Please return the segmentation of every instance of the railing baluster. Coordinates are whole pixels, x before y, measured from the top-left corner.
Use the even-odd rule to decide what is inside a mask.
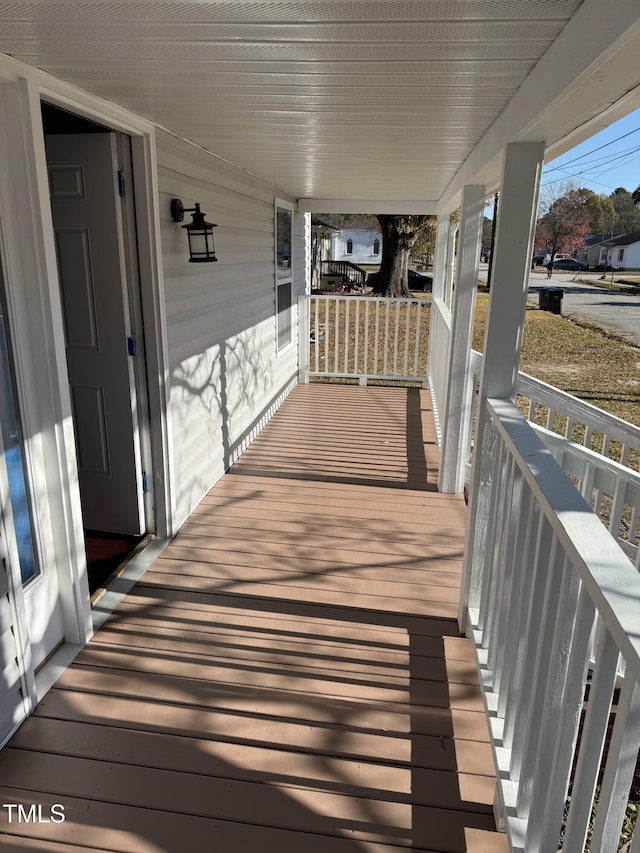
[[[404,350],[403,373],[406,377],[408,374],[409,344],[409,334],[411,326],[411,319],[413,303],[410,301],[405,302],[405,345]]]
[[[527,419],[531,421],[535,421],[535,414],[536,404],[534,398],[530,398],[527,410],[528,414],[527,415]]]
[[[589,659],[588,650],[590,633],[594,618],[594,606],[585,587],[581,586],[579,594],[563,695],[561,703],[561,720],[555,734],[549,738],[553,759],[548,785],[542,789],[539,795],[546,801],[535,813],[544,815],[539,825],[533,824],[533,813],[529,829],[534,838],[540,836],[539,846],[531,845],[532,850],[556,850],[561,827],[580,718],[582,713],[586,678]]]
[[[519,646],[522,635],[520,627],[523,618],[522,614],[524,602],[528,601],[531,578],[531,570],[534,553],[530,543],[539,522],[538,510],[528,487],[523,486],[524,490],[521,517],[516,544],[516,553],[522,555],[520,569],[514,573],[511,604],[508,609],[508,622],[505,630],[504,657],[500,678],[493,684],[499,695],[497,711],[498,717],[504,720],[507,700],[517,701],[517,692],[520,686],[516,674]],[[506,724],[503,729],[503,739],[505,747],[510,748],[513,729],[507,730]]]
[[[344,301],[345,309],[345,329],[344,362],[343,371],[346,375],[350,373],[349,366],[349,349],[350,337],[351,315],[351,301],[347,297]]]
[[[510,678],[513,659],[511,653],[515,645],[517,634],[514,624],[518,609],[521,603],[520,596],[523,580],[523,547],[526,540],[532,514],[531,492],[525,485],[521,472],[516,468],[515,473],[512,503],[517,506],[517,512],[512,513],[512,520],[509,531],[505,559],[506,568],[505,583],[499,604],[500,609],[498,626],[496,633],[498,640],[494,665],[489,664],[494,671],[493,688],[499,697],[498,716],[503,717],[504,707],[501,703],[501,685]]]
[[[563,846],[566,851],[583,850],[587,836],[602,754],[606,737],[619,655],[618,647],[605,624],[601,622],[601,629],[595,666],[591,686],[571,795],[571,800]]]
[[[390,303],[387,302],[385,314],[385,325],[383,349],[383,374],[387,375],[388,357],[389,331],[390,315]]]
[[[398,299],[395,303],[395,321],[394,342],[393,365],[393,374],[397,376],[398,368],[398,357],[400,342],[399,338],[400,322],[400,314],[401,304]]]
[[[416,303],[416,335],[414,357],[414,362],[413,375],[417,377],[419,374],[419,360],[421,337],[421,330],[422,308],[421,303]]]
[[[354,368],[353,372],[357,375],[359,373],[360,347],[361,332],[360,329],[360,317],[361,301],[359,298],[355,303],[355,329],[354,352]]]
[[[317,298],[314,301],[314,328],[315,334],[314,357],[314,368],[315,372],[319,372],[319,352],[321,344],[320,326],[319,319],[319,302]]]
[[[514,501],[515,479],[515,461],[512,455],[508,454],[503,465],[504,473],[499,487],[500,499],[497,516],[499,523],[500,533],[495,542],[494,570],[492,580],[490,609],[494,616],[486,625],[487,641],[487,665],[490,671],[495,672],[497,650],[500,640],[499,632],[500,614],[505,596],[510,588],[510,575],[514,568],[508,559],[509,540],[513,540],[517,518],[517,509],[519,505]]]
[[[522,662],[522,683],[519,695],[519,707],[516,709],[511,706],[510,712],[515,714],[513,743],[511,761],[511,774],[514,779],[519,780],[520,776],[534,688],[532,676],[535,667],[538,647],[541,614],[543,613],[548,567],[555,557],[557,543],[548,520],[542,515],[537,543],[531,590],[524,634]]]
[[[549,744],[559,724],[568,662],[568,654],[577,605],[579,582],[562,549],[558,546],[552,566],[545,596],[544,613],[538,629],[541,636],[536,663],[532,678],[537,685],[529,713],[529,723],[519,782],[518,814],[522,817],[526,816],[532,825],[535,819],[529,814],[534,804],[533,795],[534,791],[541,797],[544,787],[534,784],[539,779],[548,779],[553,759],[553,752],[545,745]]]
[[[555,410],[549,406],[547,417],[546,427],[551,431],[555,431],[554,428]]]
[[[482,644],[486,649],[486,619],[490,618],[487,604],[493,579],[494,564],[493,559],[495,544],[497,524],[497,514],[495,510],[500,499],[498,484],[501,479],[503,457],[505,452],[502,442],[498,441],[495,450],[491,480],[492,486],[489,498],[489,510],[487,514],[489,525],[486,532],[485,553],[487,557],[485,570],[483,574],[480,590],[478,627],[482,633]]]
[[[338,374],[339,370],[339,359],[340,337],[340,307],[341,301],[340,297],[334,297],[335,314],[334,327],[335,331],[334,348],[334,374]]]
[[[371,303],[368,299],[365,305],[365,327],[364,350],[364,362],[363,371],[365,378],[367,377],[370,372],[369,367],[369,334],[370,312],[370,307]]]
[[[621,451],[621,457],[620,462],[624,465],[628,465],[629,446],[626,442],[622,444]]]
[[[380,332],[380,299],[376,297],[375,324],[374,353],[373,375],[378,375],[379,373],[378,359]]]
[[[634,776],[640,743],[640,687],[630,675],[624,681],[617,706],[615,723],[611,737],[607,758],[605,772],[601,787],[591,841],[591,850],[595,853],[599,851],[617,850],[630,791]]]
[[[325,340],[325,346],[324,350],[325,358],[325,373],[329,374],[329,339],[331,326],[330,325],[330,313],[329,308],[330,304],[330,300],[326,297],[325,306],[325,330],[324,334]]]

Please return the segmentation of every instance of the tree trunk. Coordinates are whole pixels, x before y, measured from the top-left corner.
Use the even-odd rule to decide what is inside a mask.
[[[416,229],[407,227],[407,217],[402,217],[379,214],[378,219],[382,233],[382,254],[380,270],[377,279],[376,291],[388,297],[410,296],[408,285],[408,268],[410,252],[417,238]]]

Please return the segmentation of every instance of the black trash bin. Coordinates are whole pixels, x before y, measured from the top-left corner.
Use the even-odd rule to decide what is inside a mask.
[[[542,287],[539,291],[539,308],[542,310],[549,310],[549,287]]]
[[[539,308],[543,310],[547,310],[555,314],[562,314],[562,300],[565,292],[563,288],[555,287],[546,287],[539,290]]]
[[[562,302],[564,295],[564,289],[557,287],[548,288],[548,310],[552,313],[560,315],[562,312]]]

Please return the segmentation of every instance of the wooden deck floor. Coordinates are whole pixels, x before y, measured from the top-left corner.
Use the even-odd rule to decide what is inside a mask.
[[[194,512],[192,517],[0,754],[1,803],[41,804],[44,818],[53,802],[65,806],[64,823],[9,823],[0,813],[0,848],[4,851],[166,853],[378,853],[402,849],[480,853],[506,852],[506,838],[495,831],[491,810],[494,788],[492,759],[471,648],[458,634],[455,621],[466,509],[461,498],[436,493],[438,455],[428,393],[416,389],[298,386],[261,435]]]

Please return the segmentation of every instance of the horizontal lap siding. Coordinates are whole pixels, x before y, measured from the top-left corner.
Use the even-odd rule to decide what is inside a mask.
[[[276,341],[274,270],[274,189],[227,163],[162,131],[157,135],[161,232],[169,356],[177,523],[186,518],[268,416],[297,374],[297,348],[295,344],[277,356]],[[170,198],[180,197],[188,208],[198,201],[208,220],[217,224],[214,234],[218,262],[214,264],[189,264],[187,239],[183,230],[169,217]],[[304,217],[296,215],[294,250],[294,307],[297,293],[304,289]]]

